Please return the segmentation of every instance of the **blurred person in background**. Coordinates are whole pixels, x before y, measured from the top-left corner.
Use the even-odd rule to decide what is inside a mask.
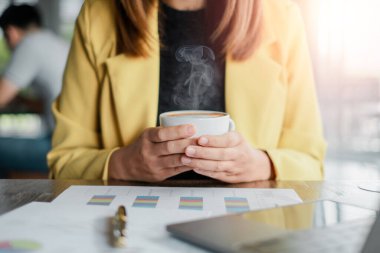
[[[278,0],[140,0],[86,0],[78,19],[64,79],[62,92],[52,107],[57,122],[53,137],[53,148],[47,157],[53,178],[114,179],[141,181],[162,181],[174,176],[182,178],[211,178],[230,183],[248,182],[267,179],[288,180],[320,180],[323,176],[323,160],[326,149],[318,107],[304,27],[300,11],[292,0]],[[236,131],[220,136],[203,136],[198,139],[191,139],[195,131],[194,126],[157,127],[157,118],[160,112],[195,109],[229,112],[236,124]],[[194,94],[185,80],[194,76],[192,70],[201,67],[214,75],[209,78],[197,78],[203,80],[198,85],[202,93]]]
[[[42,19],[38,10],[33,6],[24,4],[22,5],[11,5],[4,11],[0,18],[0,24],[7,44],[11,52],[11,57],[0,78],[0,108],[4,107],[14,100],[20,91],[25,88],[30,87],[37,93],[43,104],[42,115],[46,131],[45,136],[37,139],[7,138],[0,138],[0,169],[25,170],[36,167],[40,167],[42,171],[47,171],[46,158],[46,154],[50,148],[51,132],[54,126],[50,108],[53,101],[60,92],[63,74],[69,47],[65,41],[42,27]]]

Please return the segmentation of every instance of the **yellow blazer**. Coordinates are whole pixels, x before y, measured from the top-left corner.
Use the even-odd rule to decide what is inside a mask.
[[[154,38],[151,42],[152,50],[149,58],[134,58],[116,53],[116,40],[115,7],[112,0],[86,0],[77,21],[76,28],[64,77],[63,90],[52,108],[56,119],[56,127],[53,138],[53,150],[47,155],[52,178],[108,179],[108,161],[113,151],[120,147],[128,145],[138,138],[144,129],[155,126],[158,109],[159,85],[159,51],[157,9],[150,18],[150,28]],[[227,56],[225,86],[226,109],[235,121],[237,130],[255,147],[266,151],[273,162],[277,180],[320,180],[323,176],[323,162],[326,146],[323,136],[320,117],[303,23],[298,7],[289,0],[264,0],[264,34],[260,48],[251,58],[242,62],[235,61]]]

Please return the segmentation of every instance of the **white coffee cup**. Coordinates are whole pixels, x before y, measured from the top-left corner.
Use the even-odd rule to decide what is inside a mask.
[[[160,116],[160,125],[164,127],[169,127],[181,125],[190,124],[194,125],[196,129],[196,134],[192,137],[198,137],[204,135],[222,135],[230,131],[235,131],[235,123],[230,117],[228,113],[214,111],[192,110],[186,110],[184,111],[175,111],[163,113]]]

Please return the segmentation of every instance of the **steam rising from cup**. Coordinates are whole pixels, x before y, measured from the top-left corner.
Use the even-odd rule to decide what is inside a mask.
[[[183,82],[179,82],[175,88],[176,92],[173,98],[174,103],[182,107],[193,110],[200,109],[200,104],[207,104],[209,98],[215,95],[217,87],[214,86],[215,73],[214,66],[215,58],[215,54],[209,47],[203,46],[185,46],[178,49],[175,54],[176,60],[181,63],[185,63],[189,64],[189,73],[184,73]]]

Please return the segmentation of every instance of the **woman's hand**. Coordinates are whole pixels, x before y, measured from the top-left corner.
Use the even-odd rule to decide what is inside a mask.
[[[182,163],[193,168],[196,173],[229,183],[237,183],[271,179],[274,175],[271,160],[265,152],[252,148],[246,140],[241,135],[236,132],[230,132],[221,136],[204,136],[199,138],[197,142],[198,145],[191,145],[186,148],[185,155],[182,156]]]
[[[181,160],[181,156],[185,153],[185,149],[190,145],[196,145],[196,139],[188,139],[195,134],[195,128],[191,125],[184,125],[180,126],[163,128],[147,128],[136,142],[113,153],[110,160],[109,171],[109,177],[112,179],[131,180],[135,181],[156,182],[162,181],[168,178],[193,169],[185,166],[184,166]]]

